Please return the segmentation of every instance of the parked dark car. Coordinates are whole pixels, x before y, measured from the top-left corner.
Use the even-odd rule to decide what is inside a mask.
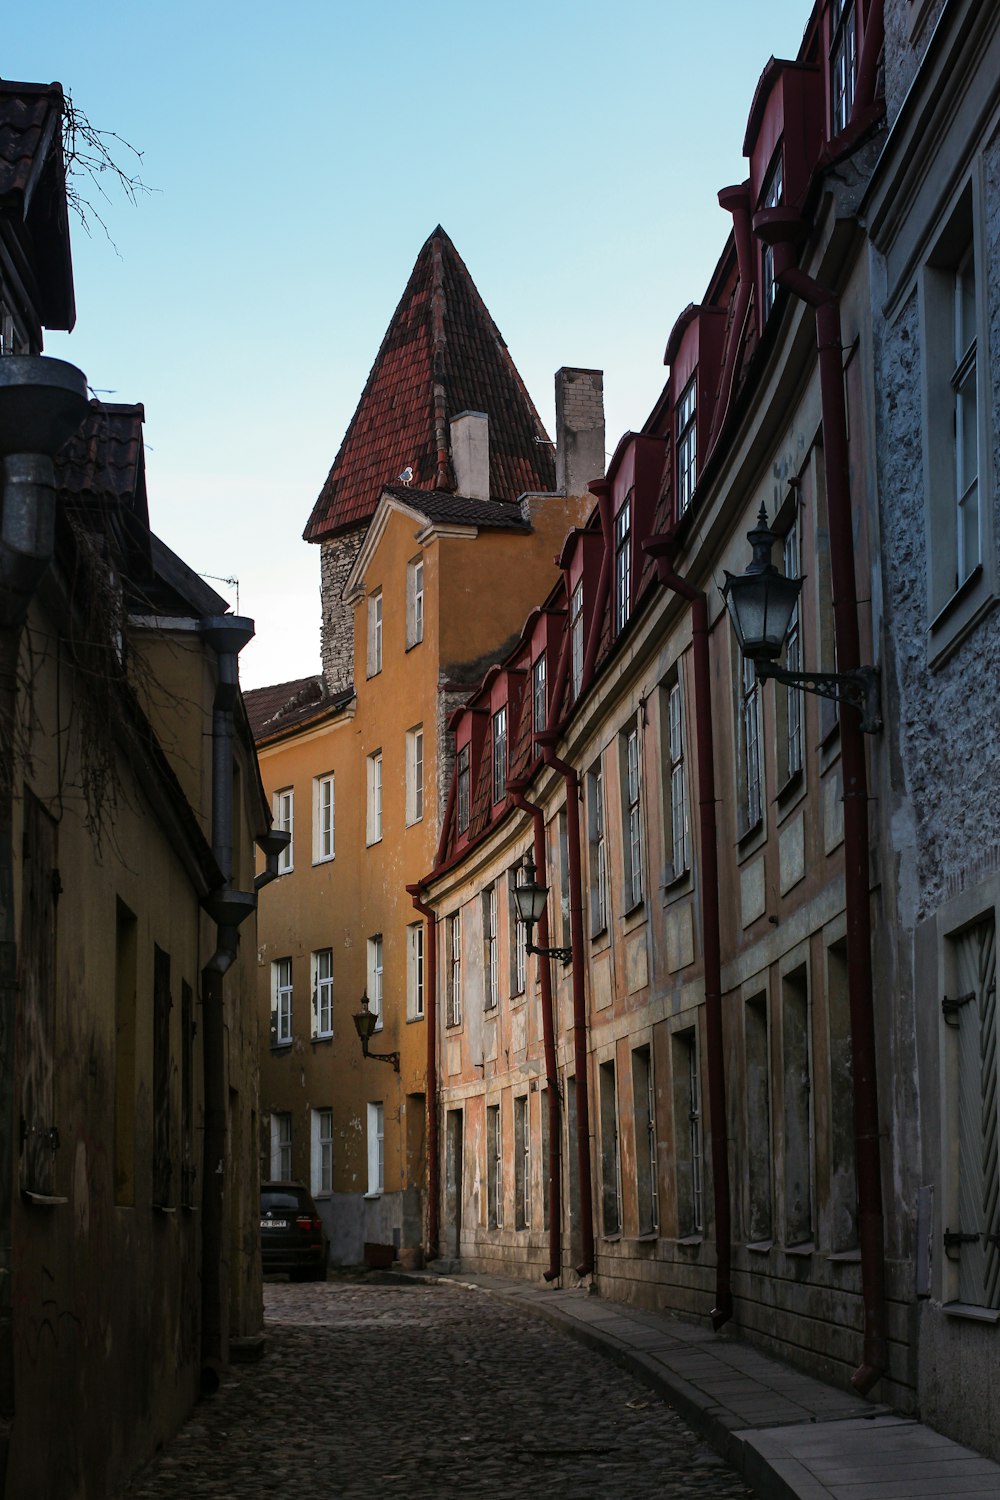
[[[304,1185],[296,1182],[266,1182],[261,1185],[261,1244],[263,1274],[286,1271],[291,1279],[325,1280],[328,1260],[328,1240],[314,1200]]]

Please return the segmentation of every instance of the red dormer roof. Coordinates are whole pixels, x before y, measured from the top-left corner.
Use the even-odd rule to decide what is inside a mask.
[[[439,225],[423,246],[385,336],[354,415],[303,535],[310,542],[365,524],[374,513],[384,488],[410,469],[409,482],[421,489],[454,490],[448,456],[448,422],[463,411],[483,411],[489,416],[490,492],[493,501],[514,502],[524,492],[548,492],[555,488],[554,450],[499,332],[451,240]]]

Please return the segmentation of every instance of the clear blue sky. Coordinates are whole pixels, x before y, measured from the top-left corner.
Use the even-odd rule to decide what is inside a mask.
[[[563,364],[604,368],[608,446],[645,419],[663,383],[662,349],[678,312],[702,295],[732,222],[717,206],[716,190],[747,175],[740,151],[753,91],[769,55],[795,56],[809,12],[809,0],[710,0],[698,6],[671,0],[513,0],[490,6],[452,0],[305,0],[283,9],[255,0],[38,1],[5,21],[0,70],[5,78],[62,83],[96,126],[116,131],[144,152],[141,174],[154,191],[133,208],[118,196],[101,207],[118,252],[97,228],[90,239],[73,225],[78,329],[48,338],[46,352],[73,360],[106,399],[144,402],[151,518],[154,529],[199,572],[240,578],[239,610],[256,618],[258,636],[241,658],[244,687],[288,679],[318,670],[319,549],[300,538],[418,250],[438,221],[448,231],[483,295],[551,432],[554,373]]]

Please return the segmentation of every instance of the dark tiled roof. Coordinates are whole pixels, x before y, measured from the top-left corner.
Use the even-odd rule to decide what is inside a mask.
[[[490,423],[490,489],[493,499],[511,502],[524,492],[552,491],[555,483],[554,456],[543,426],[499,332],[448,235],[438,226],[423,246],[389,326],[340,449],[303,534],[310,541],[366,523],[373,515],[382,491],[409,466],[417,489],[451,489],[451,474],[439,471],[439,426],[466,410],[487,412]]]
[[[432,522],[447,522],[495,529],[530,530],[530,524],[524,519],[519,505],[504,501],[475,499],[443,491],[420,489],[411,486],[387,485],[382,490],[425,516]]]
[[[243,696],[248,718],[255,740],[259,742],[284,733],[322,714],[342,707],[353,698],[353,687],[332,695],[326,693],[322,676],[316,675],[245,692]]]
[[[128,506],[148,527],[142,424],[144,420],[143,405],[108,404],[92,399],[87,417],[57,455],[55,461],[58,487],[66,499],[81,504],[111,504]]]
[[[39,299],[35,311],[44,327],[71,330],[75,318],[61,126],[64,108],[64,93],[58,82],[47,85],[0,80],[0,201],[27,223],[31,232],[30,251]]]
[[[63,106],[63,91],[58,83],[43,85],[0,80],[0,195],[26,194],[30,188],[42,155],[47,151],[54,129],[58,128]]]

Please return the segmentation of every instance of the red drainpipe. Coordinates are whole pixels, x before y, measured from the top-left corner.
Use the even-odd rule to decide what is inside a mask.
[[[407,885],[406,889],[416,910],[425,917],[427,924],[426,963],[426,985],[427,1069],[425,1107],[427,1134],[427,1239],[425,1254],[427,1259],[434,1259],[438,1252],[439,1226],[439,1189],[437,1075],[436,1039],[437,1035],[437,985],[436,981],[437,955],[437,915],[421,900],[421,885]]]
[[[863,1362],[852,1376],[852,1384],[864,1395],[882,1375],[887,1365],[884,1295],[884,1236],[871,943],[868,804],[866,749],[858,711],[846,705],[839,718],[843,785],[847,950],[864,1330]],[[849,472],[847,427],[839,298],[796,265],[793,243],[802,238],[806,227],[791,209],[764,210],[754,218],[754,232],[774,247],[775,280],[815,310],[823,433],[824,468],[829,522],[836,655],[839,671],[851,671],[861,665]]]
[[[566,795],[570,891],[574,1061],[577,1084],[577,1145],[581,1230],[581,1260],[576,1269],[580,1276],[591,1275],[594,1269],[594,1242],[590,1147],[589,1092],[587,1085],[588,1050],[587,1020],[584,975],[585,971],[580,823],[580,783],[576,769],[555,755],[555,745],[559,736],[557,730],[547,729],[534,735],[546,765],[563,775]]]
[[[698,778],[706,1033],[716,1248],[716,1303],[710,1317],[716,1330],[732,1317],[733,1303],[731,1280],[731,1204],[722,1003],[720,914],[716,798],[714,774],[714,742],[711,697],[708,606],[706,595],[675,572],[675,531],[648,539],[643,548],[655,559],[660,582],[691,603],[695,723]]]
[[[543,1274],[546,1281],[556,1280],[561,1273],[560,1118],[551,973],[551,960],[539,957],[544,1060],[546,1073],[549,1131],[548,1192],[549,1214],[549,1267]],[[521,789],[525,783],[508,781],[507,788],[515,806],[532,817],[533,827],[534,861],[539,871],[544,872],[546,868],[546,848],[544,816],[541,808],[526,799]],[[549,946],[549,932],[547,911],[543,911],[538,923],[539,947]]]

